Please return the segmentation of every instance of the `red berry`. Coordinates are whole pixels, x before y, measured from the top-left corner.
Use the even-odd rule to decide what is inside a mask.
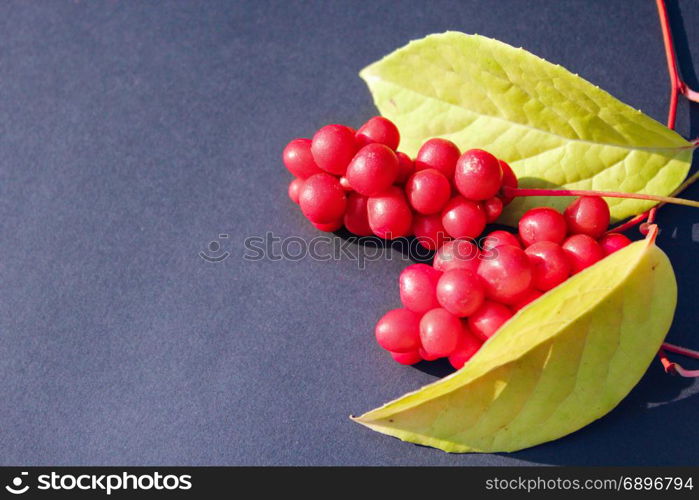
[[[594,239],[587,235],[581,234],[577,234],[569,237],[563,244],[562,247],[566,254],[571,265],[572,274],[575,274],[599,261],[605,256],[602,248]]]
[[[485,254],[479,265],[478,274],[485,283],[486,296],[490,299],[505,303],[509,303],[521,293],[531,286],[532,278],[532,272],[528,257],[523,250],[515,246],[503,245],[490,250]]]
[[[293,140],[288,143],[283,152],[283,161],[288,170],[296,177],[303,179],[307,178],[322,171],[315,162],[311,153],[311,139],[299,138]]]
[[[598,241],[605,255],[608,255],[615,252],[620,249],[630,244],[631,240],[624,235],[619,233],[610,233],[603,236]]]
[[[420,314],[424,313],[439,306],[436,295],[436,289],[438,281],[442,273],[425,264],[413,264],[404,269],[401,273],[399,279],[399,288],[401,301],[406,308]]]
[[[432,356],[444,357],[450,355],[455,349],[459,339],[463,333],[460,319],[442,308],[435,308],[425,313],[420,322],[420,339],[422,347],[426,353]]]
[[[463,317],[468,316],[477,310],[482,304],[485,299],[485,290],[483,282],[479,276],[471,271],[460,269],[453,269],[442,274],[438,282],[436,293],[439,304],[445,309],[456,316]]]
[[[610,213],[609,206],[603,198],[595,196],[582,196],[570,204],[566,209],[564,214],[570,234],[586,234],[594,238],[599,238],[607,230],[610,220]]]
[[[415,166],[413,160],[406,154],[402,152],[396,152],[399,162],[398,174],[396,178],[395,183],[401,185],[405,183],[411,176],[415,170]]]
[[[288,191],[289,198],[295,203],[298,204],[299,202],[299,196],[301,188],[303,185],[303,179],[296,178],[289,184]]]
[[[304,215],[313,222],[318,223],[330,223],[342,218],[346,207],[346,196],[337,178],[325,173],[320,173],[312,176],[305,180],[303,185],[299,193],[299,204]]]
[[[456,196],[449,201],[442,212],[442,222],[447,232],[454,238],[476,238],[484,231],[486,224],[486,218],[485,214],[478,203],[464,198],[460,196]]]
[[[353,190],[348,180],[345,176],[341,176],[339,180],[342,187],[345,191],[353,191]]]
[[[494,222],[498,219],[501,214],[503,210],[503,203],[501,199],[497,197],[493,197],[483,202],[483,208],[485,212],[487,222],[490,223]]]
[[[359,150],[347,167],[346,174],[347,179],[352,189],[365,196],[374,196],[383,192],[393,184],[398,172],[398,158],[392,150],[383,144],[372,143]]]
[[[343,222],[348,231],[359,236],[371,236],[373,233],[369,225],[367,207],[368,198],[354,192],[349,194],[347,200],[347,204]]]
[[[397,149],[400,139],[400,135],[398,129],[395,124],[389,120],[381,116],[375,116],[362,125],[356,133],[356,137],[357,141],[360,145],[364,145],[372,143],[379,143],[387,146],[395,151]]]
[[[448,357],[450,364],[457,370],[463,367],[463,366],[480,348],[483,342],[471,332],[463,321],[462,322],[463,333],[460,337],[456,347]]]
[[[343,219],[339,219],[339,220],[328,223],[321,223],[311,222],[315,228],[325,232],[334,232],[340,229],[343,225]]]
[[[418,351],[418,353],[424,361],[434,361],[438,359],[443,356],[436,356],[428,353],[421,347]]]
[[[406,194],[411,205],[416,211],[422,214],[433,214],[441,211],[451,197],[451,185],[448,179],[439,171],[435,169],[425,169],[414,173],[406,184],[405,188]]]
[[[448,140],[439,138],[434,138],[425,142],[420,149],[415,160],[415,171],[432,168],[439,170],[449,179],[453,178],[457,160],[459,159],[460,153],[459,148],[452,142]]]
[[[438,250],[449,238],[442,224],[441,217],[438,213],[431,215],[416,215],[413,220],[412,232],[415,236],[418,242],[425,248],[429,250]]]
[[[538,298],[543,295],[543,292],[531,288],[517,296],[517,298],[513,300],[511,308],[515,311],[517,311],[521,309]]]
[[[479,258],[480,253],[479,249],[472,241],[462,239],[445,242],[435,255],[433,262],[434,269],[445,272],[454,269],[465,269],[476,273],[481,260]]]
[[[423,360],[418,351],[412,351],[410,352],[400,353],[392,352],[390,353],[393,359],[400,364],[405,365],[413,365]]]
[[[502,183],[502,187],[518,188],[518,181],[516,175],[508,164],[502,160],[500,160],[500,164],[503,174]],[[514,198],[514,196],[505,196],[504,194],[500,196],[504,205],[508,205]]]
[[[367,207],[369,224],[374,234],[381,238],[392,239],[408,235],[412,225],[412,211],[401,189],[397,187],[393,186],[380,195],[368,198]]]
[[[527,211],[522,217],[519,222],[519,236],[523,243],[528,246],[539,241],[549,241],[560,244],[565,239],[567,232],[567,227],[565,219],[562,215],[553,208],[545,207],[539,207]]]
[[[484,341],[492,337],[503,324],[512,317],[513,313],[509,308],[497,302],[490,301],[486,300],[480,308],[468,318],[468,325],[471,331],[479,338]]]
[[[457,189],[465,198],[473,200],[486,200],[495,196],[499,191],[501,187],[503,175],[499,160],[491,154],[483,150],[477,149],[472,149],[463,153],[457,162],[454,177],[454,181]]]
[[[420,315],[406,309],[394,309],[387,312],[377,323],[375,329],[375,336],[380,346],[389,351],[402,353],[406,352],[415,351],[420,347],[420,336],[419,331]]]
[[[490,233],[483,239],[481,243],[483,250],[489,250],[498,246],[509,245],[521,248],[521,243],[516,235],[503,230],[495,230]]]
[[[316,132],[312,140],[311,149],[312,155],[315,162],[320,168],[332,174],[340,176],[344,174],[348,165],[358,150],[358,146],[355,139],[354,131],[350,128],[343,125],[333,124],[322,127]]]
[[[555,287],[566,280],[571,275],[571,265],[565,252],[560,245],[549,241],[540,241],[529,246],[525,251],[530,261],[532,272],[532,286],[537,289],[543,291],[547,291]]]

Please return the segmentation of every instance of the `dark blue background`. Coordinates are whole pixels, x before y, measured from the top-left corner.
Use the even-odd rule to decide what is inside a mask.
[[[347,419],[435,379],[433,373],[392,363],[373,341],[373,324],[384,311],[398,305],[397,276],[406,263],[398,258],[368,263],[363,272],[350,257],[331,262],[243,261],[243,239],[270,231],[281,237],[297,235],[307,241],[318,234],[286,197],[289,175],[279,160],[284,143],[334,121],[357,126],[377,111],[357,71],[410,40],[449,29],[492,36],[561,64],[659,120],[665,121],[669,87],[654,1],[549,1],[193,2],[89,1],[0,2],[0,463],[5,464],[683,464],[698,464],[699,384],[665,375],[657,361],[631,395],[607,417],[564,439],[511,455],[450,455],[373,433]],[[691,231],[699,212],[670,206],[660,212],[661,244],[676,265],[681,297],[669,340],[697,348],[698,242],[692,241]],[[691,59],[699,56],[699,4],[689,1],[669,3],[685,78],[697,87]],[[699,135],[699,110],[681,103],[677,129],[687,137]],[[198,256],[222,232],[231,236],[219,242],[232,255],[215,265]],[[685,195],[699,199],[697,187]]]

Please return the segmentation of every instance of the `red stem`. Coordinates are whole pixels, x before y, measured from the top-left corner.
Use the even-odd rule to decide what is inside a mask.
[[[638,193],[628,193],[605,191],[589,190],[551,189],[516,188],[505,186],[502,188],[505,196],[510,197],[543,196],[596,196],[608,198],[641,199],[639,200],[662,202],[690,206],[699,208],[699,201]]]

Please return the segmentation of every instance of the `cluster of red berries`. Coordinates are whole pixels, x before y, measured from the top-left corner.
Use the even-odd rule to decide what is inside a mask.
[[[437,251],[432,265],[414,264],[404,270],[399,278],[400,297],[404,307],[389,311],[377,323],[375,333],[378,342],[400,364],[409,364],[446,357],[454,368],[459,369],[514,313],[573,275],[631,242],[626,236],[616,233],[606,233],[611,218],[608,205],[602,198],[583,196],[571,203],[563,214],[552,208],[542,207],[529,210],[520,218],[517,235],[503,230],[493,231],[481,240],[480,248],[470,239],[457,239],[447,242]]]
[[[388,119],[378,116],[372,118],[356,131],[344,125],[327,125],[318,130],[312,139],[294,139],[284,149],[283,162],[295,178],[289,186],[289,195],[315,227],[324,231],[335,231],[344,226],[351,232],[360,236],[375,235],[388,240],[413,234],[426,249],[435,250],[452,238],[478,238],[489,222],[494,222],[511,199],[504,196],[501,190],[503,186],[517,187],[517,179],[509,166],[486,151],[473,149],[462,154],[454,142],[439,138],[430,139],[423,144],[414,161],[407,155],[397,150],[400,140],[398,128]]]

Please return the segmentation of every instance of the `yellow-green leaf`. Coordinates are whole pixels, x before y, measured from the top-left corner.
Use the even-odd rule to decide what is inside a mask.
[[[668,195],[684,180],[691,162],[692,144],[665,126],[562,67],[548,62],[526,51],[486,37],[447,31],[412,42],[362,70],[360,75],[368,84],[376,105],[382,114],[396,123],[401,132],[401,149],[413,156],[425,140],[432,137],[442,137],[452,140],[463,149],[484,148],[508,162],[516,173],[522,187],[537,188],[563,187],[569,189],[588,189]],[[546,205],[562,209],[570,202],[569,198],[517,198],[505,211],[501,221],[514,225],[526,209]],[[608,199],[613,219],[618,220],[647,210],[653,202],[625,199]]]
[[[676,304],[676,282],[669,259],[654,243],[654,231],[648,239],[633,243],[571,278],[520,311],[500,329],[462,369],[447,377],[354,419],[372,429],[404,440],[453,452],[497,452],[518,450],[562,437],[598,419],[616,406],[640,379],[657,352],[671,324]]]

